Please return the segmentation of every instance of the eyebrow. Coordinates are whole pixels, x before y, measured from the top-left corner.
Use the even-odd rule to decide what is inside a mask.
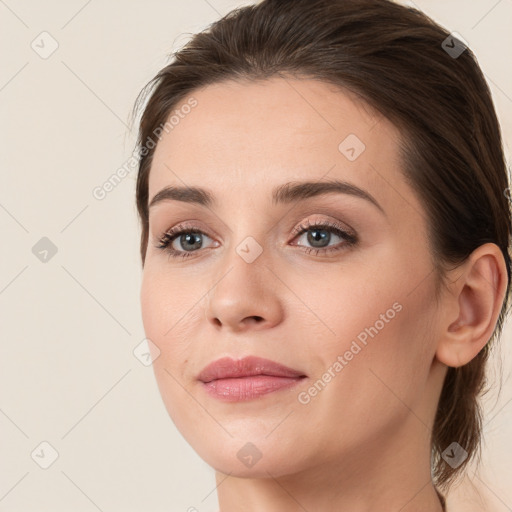
[[[290,182],[277,186],[272,193],[272,201],[274,205],[294,203],[311,197],[334,193],[346,194],[363,199],[371,203],[385,215],[386,213],[374,197],[368,192],[346,181],[334,180],[328,181],[318,181]],[[207,207],[213,207],[216,203],[215,196],[210,190],[199,187],[185,187],[169,186],[160,190],[152,199],[149,204],[149,209],[161,202],[172,200],[201,205]]]

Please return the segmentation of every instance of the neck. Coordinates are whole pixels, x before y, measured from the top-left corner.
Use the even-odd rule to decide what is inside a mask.
[[[379,512],[383,510],[396,510],[402,512],[443,512],[444,508],[435,488],[430,480],[404,485],[404,481],[400,482],[403,486],[378,492],[371,482],[363,489],[358,487],[358,493],[353,487],[349,490],[342,485],[321,485],[327,483],[317,478],[305,481],[300,478],[280,478],[242,479],[217,473],[218,493],[220,512],[255,512],[263,510],[267,512],[303,512],[307,510],[321,510],[325,512]],[[331,478],[326,481],[332,482]]]
[[[325,512],[379,512],[383,510],[399,510],[403,512],[443,512],[442,502],[431,480],[429,432],[413,417],[409,420],[416,423],[415,442],[408,439],[406,443],[403,436],[398,435],[387,441],[379,440],[369,443],[362,449],[353,450],[334,460],[325,460],[318,466],[295,472],[285,471],[281,475],[277,466],[265,466],[265,456],[253,467],[258,469],[258,477],[239,477],[216,472],[217,488],[220,512],[282,512],[303,512],[307,510],[321,510]],[[411,432],[410,425],[404,430]],[[417,447],[413,453],[410,446]]]

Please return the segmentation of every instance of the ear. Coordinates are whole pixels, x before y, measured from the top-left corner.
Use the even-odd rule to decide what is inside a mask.
[[[489,340],[493,333],[503,304],[507,287],[507,270],[503,255],[499,247],[493,243],[487,243],[474,250],[464,264],[456,268],[452,273],[460,274],[449,286],[451,293],[443,297],[441,306],[444,310],[443,319],[436,355],[438,360],[450,367],[457,367],[465,365],[475,357]]]

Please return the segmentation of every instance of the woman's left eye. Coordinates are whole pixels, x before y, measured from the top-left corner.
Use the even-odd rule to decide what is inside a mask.
[[[310,244],[310,247],[305,247],[304,251],[308,254],[316,250],[315,255],[322,253],[328,253],[340,250],[347,247],[354,246],[358,240],[356,235],[348,232],[340,226],[328,222],[314,224],[308,224],[297,227],[297,233],[295,237],[305,237],[307,243]],[[342,240],[333,246],[328,246],[332,240],[332,233]]]
[[[327,222],[312,224],[308,223],[305,225],[301,225],[294,230],[294,240],[306,235],[306,242],[312,246],[308,248],[301,244],[296,244],[300,247],[308,254],[312,251],[316,251],[315,254],[332,252],[355,245],[358,240],[356,235],[348,232],[341,226]],[[159,243],[156,247],[169,253],[169,256],[173,258],[185,258],[191,256],[200,249],[203,248],[203,237],[210,238],[202,231],[194,227],[186,228],[188,227],[179,226],[168,231],[159,239]],[[342,240],[334,246],[328,245],[332,242],[332,234]],[[175,242],[178,242],[184,250],[175,249]]]

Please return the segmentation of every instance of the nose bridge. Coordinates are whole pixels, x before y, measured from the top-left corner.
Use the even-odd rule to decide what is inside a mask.
[[[270,263],[269,242],[270,232],[271,226],[266,224],[264,216],[255,212],[264,212],[266,209],[257,209],[254,198],[250,199],[250,193],[238,201],[238,207],[234,210],[236,213],[232,220],[228,220],[227,225],[230,226],[228,248],[226,256],[226,265],[229,269],[234,265],[240,271],[244,273],[247,271],[248,277],[253,278],[269,269],[262,269],[265,265]],[[256,270],[250,266],[256,267]]]
[[[282,312],[281,305],[277,292],[276,281],[268,267],[271,261],[268,245],[261,239],[263,230],[258,229],[258,239],[251,235],[246,235],[247,231],[237,223],[237,229],[233,229],[231,234],[232,242],[229,249],[224,255],[214,282],[207,294],[206,318],[218,325],[223,325],[235,330],[239,329],[256,318],[261,325],[274,325],[278,320]]]

